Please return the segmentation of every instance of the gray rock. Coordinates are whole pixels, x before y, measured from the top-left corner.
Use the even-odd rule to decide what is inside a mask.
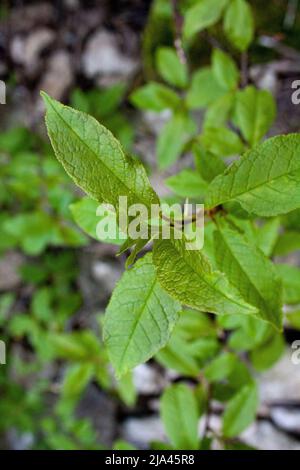
[[[261,398],[263,403],[269,404],[279,402],[300,401],[300,365],[293,364],[292,360],[292,350],[286,352],[280,361],[271,369],[265,372],[258,377]]]
[[[142,364],[133,369],[133,381],[136,388],[137,392],[144,395],[159,394],[167,385],[167,381],[165,378],[155,367],[148,364]]]
[[[167,122],[169,121],[172,115],[171,111],[169,110],[165,110],[159,113],[151,111],[147,111],[143,113],[143,120],[145,124],[145,125],[154,135],[158,136]]]
[[[148,448],[151,442],[156,441],[166,441],[166,437],[163,426],[162,422],[158,416],[149,416],[151,417],[137,418],[129,418],[123,423],[121,431],[122,438],[132,443],[139,448]]]
[[[12,58],[15,62],[24,66],[26,74],[31,77],[34,77],[37,72],[38,72],[40,64],[40,56],[43,50],[49,46],[55,39],[55,32],[47,28],[39,28],[34,31],[28,35],[25,39],[17,35],[13,40],[11,46],[11,54]]]
[[[268,421],[263,420],[255,423],[246,430],[241,436],[241,440],[247,444],[252,446],[258,449],[265,450],[300,450],[300,442],[292,438],[286,434],[278,430]]]
[[[47,69],[43,77],[39,87],[40,89],[45,91],[49,94],[56,99],[61,100],[64,95],[73,82],[73,73],[71,61],[71,58],[68,52],[64,50],[58,50],[51,56],[49,60],[47,65]],[[39,108],[43,109],[41,106],[42,102],[39,99]]]
[[[24,259],[22,255],[16,252],[11,251],[5,253],[2,257],[0,261],[0,290],[12,290],[18,287],[21,281],[19,273],[19,269],[24,261]]]
[[[88,250],[83,251],[80,256],[80,270],[79,283],[81,292],[83,296],[84,304],[91,313],[105,308],[117,281],[121,276],[124,269],[124,260],[120,260],[120,258],[113,258],[118,247],[111,245],[107,245],[98,243],[100,244],[95,244]]]
[[[119,265],[115,263],[111,263],[100,260],[94,262],[92,266],[92,274],[95,280],[101,284],[105,290],[108,295],[112,292],[117,282],[121,276],[121,270]]]
[[[90,38],[87,43],[82,59],[82,65],[83,73],[89,78],[104,77],[108,77],[113,81],[117,81],[127,79],[133,75],[137,71],[138,62],[134,59],[125,55],[120,49],[115,35],[103,30],[97,30]]]
[[[292,407],[276,406],[271,408],[270,413],[272,420],[278,427],[287,432],[300,435],[300,407]]]
[[[76,414],[80,418],[89,418],[98,434],[100,443],[110,448],[115,438],[116,432],[116,418],[117,406],[115,401],[102,392],[97,389],[94,385],[90,385],[87,389],[78,406]]]
[[[31,449],[34,443],[34,437],[32,433],[28,432],[20,433],[18,430],[14,429],[10,429],[6,434],[6,439],[8,447],[11,450],[26,450]]]
[[[32,31],[35,26],[48,24],[54,20],[55,14],[54,6],[49,2],[39,2],[34,4],[11,8],[10,25],[10,29],[15,33],[27,31]]]

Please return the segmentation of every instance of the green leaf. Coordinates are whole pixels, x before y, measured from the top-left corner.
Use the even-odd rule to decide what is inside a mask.
[[[270,139],[258,145],[244,154],[241,159],[233,163],[223,174],[214,179],[209,187],[206,202],[206,208],[211,208],[232,200],[238,201],[246,211],[262,216],[269,217],[286,213],[300,207],[300,134],[290,134],[285,136],[278,136]]]
[[[69,367],[65,376],[62,391],[64,397],[69,398],[74,398],[79,396],[84,390],[91,379],[94,373],[94,369],[93,365],[89,364],[76,364]]]
[[[223,433],[225,437],[234,437],[241,433],[245,429],[254,421],[258,405],[258,394],[256,384],[252,382],[252,384],[244,386],[228,403],[226,410],[223,416]]]
[[[110,115],[116,111],[120,105],[123,99],[126,92],[126,83],[121,82],[113,85],[112,86],[102,90],[94,89],[89,92],[89,100],[91,104],[92,108],[90,112],[98,117],[104,118]]]
[[[160,112],[166,109],[175,109],[180,104],[180,99],[174,91],[167,87],[161,84],[155,82],[151,82],[133,92],[130,97],[132,103],[137,107],[141,109],[154,111],[155,112]]]
[[[287,229],[293,230],[300,231],[300,209],[297,209],[287,214],[281,218],[283,226]]]
[[[132,373],[130,372],[122,376],[117,382],[117,384],[118,392],[121,398],[127,406],[132,406],[136,403],[137,394],[133,381]]]
[[[183,151],[186,144],[196,131],[196,127],[194,121],[187,115],[183,113],[176,113],[165,125],[160,134],[157,143],[157,156],[159,168],[162,170],[167,168],[175,162]]]
[[[184,35],[187,39],[190,38],[197,33],[211,26],[217,22],[221,17],[223,11],[225,7],[229,0],[200,0],[194,5],[189,8],[185,14],[184,29],[183,28]]]
[[[286,347],[285,342],[283,336],[279,334],[276,334],[271,336],[268,341],[252,351],[250,357],[252,363],[256,370],[261,371],[267,370],[273,366],[280,358],[284,352]]]
[[[226,352],[223,353],[212,361],[210,363],[204,370],[204,374],[207,380],[211,382],[217,382],[223,380],[229,376],[233,370],[237,363],[237,359],[235,355],[231,353]]]
[[[1,132],[0,137],[0,151],[5,152],[12,154],[15,154],[31,147],[33,139],[33,136],[28,129],[21,127],[14,127],[5,132]]]
[[[196,168],[202,177],[205,181],[210,182],[217,176],[222,173],[223,173],[226,168],[226,166],[224,162],[221,158],[214,154],[204,149],[204,147],[197,143],[193,145],[192,151],[194,152]]]
[[[188,79],[187,66],[181,62],[177,54],[175,49],[170,47],[160,47],[157,52],[156,59],[156,63],[157,69],[159,73],[165,81],[177,87],[181,88],[185,88],[187,84]]]
[[[46,95],[42,93],[47,110],[46,121],[49,136],[57,157],[75,183],[94,199],[101,203],[103,202],[112,204],[117,211],[120,195],[128,197],[128,206],[137,203],[143,203],[149,208],[152,203],[158,203],[158,198],[150,185],[144,168],[140,163],[125,155],[119,143],[107,129],[99,124],[94,118],[65,106]]]
[[[42,287],[35,291],[32,298],[31,307],[33,316],[42,321],[48,321],[52,319],[54,314],[52,304],[52,299],[51,290],[46,287]]]
[[[181,383],[170,386],[170,387],[166,389],[161,399],[161,414],[165,429],[172,445],[177,449],[193,450],[198,449],[199,445],[198,431],[199,411],[197,401],[193,390],[186,385]]]
[[[52,219],[50,215],[41,211],[36,211],[31,213],[21,213],[6,220],[3,225],[4,231],[15,239],[16,239],[26,253],[30,255],[36,255],[41,253],[49,243],[50,245],[54,241],[56,228],[54,219]]]
[[[200,251],[187,249],[185,239],[174,239],[174,232],[169,239],[155,240],[154,245],[153,260],[157,270],[158,278],[163,288],[171,295],[184,304],[193,308],[218,314],[231,313],[255,313],[256,309],[243,301],[234,287],[229,284],[225,276],[219,272],[213,270],[208,260]]]
[[[237,67],[235,63],[229,55],[219,49],[214,49],[212,56],[212,68],[215,78],[221,87],[229,91],[235,90],[237,88],[239,80],[239,72]]]
[[[156,354],[155,358],[163,367],[174,370],[185,376],[190,377],[197,377],[199,373],[200,368],[198,362],[194,356],[191,350],[190,345],[182,336],[178,334],[174,331],[168,344]]]
[[[191,86],[187,93],[186,98],[186,102],[187,106],[191,109],[204,108],[216,101],[220,98],[226,93],[226,89],[220,86],[218,81],[217,81],[213,72],[210,67],[204,67],[197,71],[193,74],[192,79]]]
[[[230,41],[235,47],[241,51],[245,51],[249,46],[253,39],[254,31],[254,22],[252,12],[250,7],[248,3],[244,0],[231,0],[225,12],[224,19],[224,30],[226,35]]]
[[[13,293],[7,292],[9,293],[1,294],[0,299],[0,326],[2,327],[6,322],[8,318],[9,313],[14,303],[15,299],[15,295]]]
[[[294,231],[285,231],[279,236],[276,244],[274,248],[274,255],[277,256],[284,256],[290,254],[291,252],[298,251],[300,250],[300,232]]]
[[[118,440],[114,442],[113,450],[119,451],[130,450],[128,451],[138,450],[132,444],[120,439],[118,439]]]
[[[202,134],[199,139],[202,145],[209,151],[219,156],[225,157],[239,154],[243,151],[244,147],[242,142],[237,134],[231,130],[225,127],[212,127],[210,128],[205,128]]]
[[[234,93],[230,92],[230,93],[225,94],[209,105],[204,117],[203,127],[204,129],[211,128],[224,127],[229,119],[233,106],[235,97]]]
[[[99,206],[100,206],[98,202],[88,197],[85,197],[75,203],[74,203],[69,206],[73,217],[78,226],[89,235],[97,240],[118,245],[123,244],[127,234],[123,234],[118,227],[115,213],[107,210],[103,211],[103,215],[97,215]],[[109,236],[110,232],[101,237],[101,233],[97,233],[97,226],[100,221],[106,222],[111,228],[112,234],[117,235],[114,237]]]
[[[242,231],[249,242],[253,243],[255,245],[269,258],[272,254],[278,237],[280,226],[280,217],[267,219],[262,225],[261,220],[259,224],[257,224],[252,220],[240,219],[234,216],[228,215],[228,220],[232,221],[232,223]]]
[[[196,198],[203,197],[207,188],[207,183],[201,178],[200,174],[190,169],[184,169],[179,173],[166,179],[165,182],[166,186],[172,190],[176,194],[185,198]]]
[[[280,227],[280,218],[271,218],[264,223],[264,225],[256,229],[256,244],[267,257],[270,257],[272,254],[277,241]]]
[[[104,326],[104,338],[111,361],[118,375],[122,375],[130,369],[139,364],[146,361],[165,345],[177,320],[180,307],[179,303],[175,302],[160,288],[150,253],[137,262],[131,270],[125,272],[114,291],[106,311]]]
[[[276,264],[276,268],[279,275],[282,280],[283,286],[283,302],[288,304],[293,305],[300,303],[300,269],[294,266],[286,264]]]
[[[72,92],[70,98],[70,102],[71,106],[79,111],[89,113],[90,111],[90,104],[88,96],[84,91],[78,88],[75,88]]]
[[[98,221],[96,214],[99,203],[93,199],[85,197],[80,200],[74,203],[69,206],[73,217],[75,221],[81,229],[93,238],[97,239],[96,228]]]
[[[79,332],[72,332],[71,334],[63,333],[53,333],[49,334],[48,342],[52,345],[56,357],[78,362],[79,361],[90,361],[94,359],[100,355],[100,349],[99,344],[97,339],[91,332],[87,331],[81,331]]]
[[[291,312],[287,314],[287,318],[289,322],[290,325],[294,328],[300,330],[300,311],[298,310]]]
[[[215,253],[217,262],[219,269],[227,275],[229,280],[241,293],[246,302],[257,307],[258,311],[256,315],[260,318],[270,323],[280,330],[282,326],[282,288],[281,283],[274,266],[265,256],[261,251],[247,241],[245,237],[231,228],[229,224],[221,220],[218,224],[218,231],[214,232],[215,242]]]
[[[276,112],[276,105],[272,94],[266,90],[258,90],[253,86],[248,86],[236,94],[235,108],[234,113],[234,122],[241,130],[244,137],[249,143],[252,146],[260,141],[270,128],[275,118]]]
[[[203,367],[204,363],[211,359],[218,353],[219,349],[219,344],[216,338],[199,338],[189,343],[189,349],[190,353],[198,362],[201,368]]]
[[[182,310],[179,320],[176,327],[176,331],[185,338],[194,340],[199,338],[202,336],[216,336],[217,332],[216,327],[212,321],[207,314],[198,311],[190,310]]]

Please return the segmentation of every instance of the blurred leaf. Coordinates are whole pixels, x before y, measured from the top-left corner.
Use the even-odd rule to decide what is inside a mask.
[[[188,9],[185,15],[184,26],[184,36],[189,39],[190,38],[197,33],[213,25],[220,19],[228,0],[203,0],[199,1]]]
[[[261,371],[267,370],[273,366],[281,357],[285,350],[285,342],[283,336],[278,334],[274,334],[268,341],[252,351],[251,352],[251,361],[256,370]]]
[[[113,446],[113,450],[121,451],[126,450],[138,450],[131,444],[124,440],[119,439],[115,441]]]
[[[300,269],[294,266],[286,264],[276,264],[276,268],[279,275],[282,280],[283,284],[283,302],[292,305],[300,303]]]
[[[49,334],[48,341],[52,344],[56,357],[67,359],[73,361],[86,361],[91,362],[98,358],[101,354],[99,341],[92,332],[83,330],[82,331],[69,333],[53,333]]]
[[[235,97],[233,93],[226,93],[215,101],[211,103],[205,113],[204,121],[203,126],[204,129],[209,128],[224,127],[230,116],[233,106]]]
[[[223,160],[215,154],[211,153],[204,149],[204,147],[197,143],[193,147],[193,152],[195,157],[195,161],[196,167],[198,171],[204,180],[208,182],[212,181],[215,177],[224,172],[226,166]]]
[[[209,67],[205,67],[198,70],[193,74],[192,79],[191,86],[187,93],[186,98],[186,103],[189,109],[205,108],[226,94],[226,89],[220,86],[211,68]]]
[[[92,114],[101,119],[105,118],[115,112],[121,104],[125,94],[127,86],[125,82],[121,82],[115,84],[110,87],[101,90],[95,89],[90,92],[89,96],[92,106]]]
[[[77,398],[83,391],[86,387],[90,381],[94,373],[94,369],[93,365],[89,364],[76,364],[69,367],[65,375],[63,385],[62,392],[64,397],[69,398]]]
[[[234,113],[234,122],[240,129],[245,139],[249,142],[251,146],[259,142],[268,131],[273,123],[276,113],[276,105],[272,94],[266,90],[258,90],[253,86],[249,86],[244,89],[237,92]]]
[[[33,142],[33,137],[29,130],[25,128],[21,127],[14,127],[9,130],[0,134],[0,151],[9,153],[14,154],[20,151],[24,151],[25,149],[29,149]]]
[[[213,322],[209,317],[208,314],[197,311],[191,310],[183,310],[180,315],[178,323],[176,327],[176,331],[181,333],[179,334],[187,339],[198,339],[202,336],[215,336],[217,332],[216,331],[216,327]]]
[[[238,435],[254,421],[258,405],[258,394],[256,384],[252,382],[252,384],[244,386],[228,403],[227,407],[223,416],[223,432],[225,436],[230,438]]]
[[[176,93],[169,88],[161,84],[153,82],[150,82],[132,93],[130,98],[132,103],[138,108],[146,110],[150,110],[156,112],[160,112],[166,109],[174,109],[178,107],[180,102],[180,98],[176,94]]]
[[[179,58],[175,49],[168,47],[160,47],[157,52],[156,57],[156,62],[157,68],[159,73],[165,81],[177,87],[181,88],[185,88],[187,84],[188,79],[188,75],[186,65],[181,62]]]
[[[156,354],[156,358],[164,367],[172,369],[186,376],[196,377],[199,373],[200,368],[196,360],[192,355],[187,341],[182,338],[177,334],[173,334],[171,338],[166,347],[162,349]]]
[[[221,87],[229,91],[235,90],[237,88],[239,80],[239,72],[237,67],[234,61],[230,56],[219,49],[214,49],[212,56],[212,70],[215,77]]]
[[[231,130],[225,127],[213,127],[209,128],[205,128],[202,134],[199,139],[201,144],[205,147],[205,149],[219,156],[225,157],[239,154],[243,151],[244,147],[242,142],[237,134]]]
[[[300,330],[300,311],[295,311],[293,312],[289,312],[287,315],[288,322],[289,322],[292,327],[297,329]]]
[[[295,251],[299,251],[300,249],[300,232],[292,231],[285,231],[279,236],[276,244],[274,248],[274,255],[277,256],[285,256]]]
[[[205,367],[204,374],[207,380],[211,382],[215,382],[220,381],[228,377],[233,370],[237,363],[237,359],[234,354],[225,352],[216,358]]]
[[[183,383],[173,385],[166,389],[161,399],[161,416],[168,436],[174,448],[190,450],[198,449],[199,444],[198,431],[199,409],[193,390]]]
[[[88,95],[89,94],[85,92],[78,88],[77,88],[72,91],[70,98],[70,102],[71,106],[79,111],[87,113],[91,112],[91,107]]]
[[[186,144],[192,137],[196,130],[195,122],[187,115],[183,113],[176,113],[164,126],[157,140],[157,156],[159,168],[162,170],[167,168],[175,162],[183,151]]]
[[[231,1],[226,9],[224,19],[224,29],[225,33],[230,41],[235,47],[241,51],[245,51],[249,46],[253,39],[254,31],[254,22],[252,13],[251,8],[248,3],[244,0],[231,0]]]
[[[129,372],[124,375],[118,380],[117,381],[117,386],[118,392],[121,398],[127,406],[131,407],[135,405],[137,397],[137,392],[134,385],[133,380],[132,374],[133,373]]]
[[[202,178],[199,173],[193,170],[189,169],[185,169],[177,174],[166,179],[165,183],[167,187],[180,196],[186,198],[203,198],[204,195],[207,188],[207,184]]]
[[[48,287],[44,287],[37,290],[34,294],[32,300],[31,306],[33,315],[38,319],[44,321],[49,321],[54,314],[51,303],[52,303],[51,291]]]

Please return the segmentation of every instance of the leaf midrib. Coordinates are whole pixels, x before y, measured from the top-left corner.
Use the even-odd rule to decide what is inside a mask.
[[[232,194],[224,199],[220,198],[218,198],[218,202],[214,203],[217,204],[224,203],[237,198],[253,191],[260,187],[277,180],[285,176],[287,176],[295,172],[300,171],[300,159],[299,162],[299,167],[295,169],[292,171],[288,171],[277,176],[269,180],[267,180],[252,187],[251,189],[247,188],[246,190],[236,194],[232,195]],[[245,154],[242,161],[241,159],[238,163],[242,164],[247,154]],[[225,175],[223,174],[224,175],[219,175],[215,178],[219,178],[221,181],[221,177]],[[225,177],[229,176],[228,173]],[[236,173],[234,176],[236,177]],[[231,169],[233,168],[232,166]]]
[[[180,252],[174,244],[171,244],[171,245],[184,261],[188,268],[189,268],[202,280],[208,287],[212,289],[220,295],[227,301],[229,301],[240,307],[241,307],[241,303],[236,301],[231,298],[227,297],[224,293],[219,290],[215,288],[215,284],[211,284],[203,277],[200,276],[202,275],[198,273],[193,266],[189,264],[185,257],[182,256]],[[242,308],[246,308],[246,305]],[[201,253],[200,256],[202,256]]]
[[[154,275],[154,279],[145,298],[137,317],[135,319],[131,333],[128,337],[128,340],[122,355],[120,363],[119,370],[122,370],[128,349],[131,344],[132,339],[135,334],[138,325],[143,315],[149,299],[153,293],[157,282],[156,275]]]
[[[87,144],[77,133],[66,120],[65,120],[54,106],[51,101],[47,98],[47,102],[49,103],[51,107],[57,115],[66,126],[68,128],[69,128],[78,139],[101,163],[108,171],[110,173],[121,183],[121,185],[125,187],[129,193],[130,194],[134,194],[137,196],[135,192],[133,192],[131,188],[129,188],[111,168],[105,164],[101,157],[91,148],[87,145]],[[84,114],[97,123],[97,125],[100,125],[96,119],[91,116],[87,115],[86,113],[82,112],[82,114]],[[148,202],[143,198],[137,197],[138,200],[143,202],[147,204],[148,206]],[[120,147],[120,151],[124,157],[125,159],[125,155]],[[68,108],[66,106],[62,104],[61,106]],[[114,138],[115,140],[115,138],[111,132],[112,138]],[[126,163],[130,164],[129,162]]]
[[[226,239],[224,237],[221,230],[219,230],[219,234],[220,234],[224,243],[234,259],[240,268],[243,273],[249,281],[251,285],[254,289],[258,296],[258,297],[262,299],[263,304],[266,311],[269,312],[269,310],[265,300],[253,282],[248,276],[243,267],[239,262],[235,255],[228,244]],[[260,306],[259,308],[258,306],[259,310],[261,310]]]

